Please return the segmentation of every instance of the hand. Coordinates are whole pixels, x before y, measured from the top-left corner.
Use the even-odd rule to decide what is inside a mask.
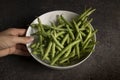
[[[25,44],[30,42],[33,41],[34,38],[32,37],[23,37],[26,31],[25,29],[21,29],[12,28],[8,29],[2,32],[0,32],[0,57],[1,57],[12,54],[21,55],[29,55],[27,50],[25,46]]]

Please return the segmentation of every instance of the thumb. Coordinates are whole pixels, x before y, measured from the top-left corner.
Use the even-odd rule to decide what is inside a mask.
[[[33,41],[35,39],[32,37],[14,37],[13,41],[17,44],[19,43],[26,44]]]

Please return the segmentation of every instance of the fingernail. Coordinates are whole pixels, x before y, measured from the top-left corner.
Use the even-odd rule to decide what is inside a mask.
[[[29,41],[27,42],[32,42],[34,39],[34,37],[29,37]]]

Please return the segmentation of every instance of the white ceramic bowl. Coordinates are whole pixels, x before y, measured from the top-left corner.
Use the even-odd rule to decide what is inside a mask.
[[[43,23],[41,24],[46,24],[50,25],[51,22],[55,22],[56,21],[56,17],[57,15],[61,15],[62,14],[65,19],[70,20],[75,17],[79,15],[75,13],[74,12],[61,10],[56,10],[58,11],[52,11],[44,14],[38,17],[41,21]],[[58,69],[62,70],[60,69],[67,69],[72,68],[84,62],[92,53],[92,52],[85,58],[81,61],[78,63],[72,65],[66,66],[52,66],[46,63],[41,60],[39,59],[41,58],[39,58],[35,55],[31,53],[31,48],[29,46],[32,44],[30,43],[29,43],[26,45],[29,52],[35,60],[36,60],[42,64],[50,68]],[[31,36],[31,33],[34,33],[36,31],[29,26],[27,32],[26,31],[26,36]],[[30,24],[38,23],[37,18]],[[94,38],[96,42],[96,35],[94,35]],[[95,47],[94,45],[93,50]]]

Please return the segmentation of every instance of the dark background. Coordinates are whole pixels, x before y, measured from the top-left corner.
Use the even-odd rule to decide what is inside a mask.
[[[94,17],[94,21],[92,23],[94,27],[95,28],[99,30],[97,34],[97,39],[99,42],[96,47],[95,51],[85,62],[78,66],[72,69],[68,70],[62,70],[62,71],[50,69],[42,65],[36,61],[31,57],[27,57],[17,56],[13,55],[0,58],[0,80],[120,80],[120,29],[120,0],[0,0],[0,31],[5,30],[5,29],[14,27],[17,28],[27,28],[30,23],[38,16],[46,12],[54,10],[67,10],[72,11],[78,13],[82,12],[85,8],[87,8],[91,7],[96,8],[96,12],[90,17]]]

